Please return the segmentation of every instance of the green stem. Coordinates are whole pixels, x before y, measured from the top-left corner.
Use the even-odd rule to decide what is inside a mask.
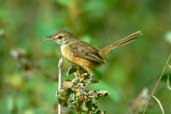
[[[155,84],[153,90],[152,88],[151,96],[154,96],[155,92],[156,92],[157,88],[158,87],[161,80],[165,72],[170,60],[171,56],[171,51],[170,53],[163,68],[158,79]],[[149,104],[148,102],[144,110],[143,114],[145,114],[146,111],[149,105]],[[150,96],[149,103],[151,99],[151,98]]]

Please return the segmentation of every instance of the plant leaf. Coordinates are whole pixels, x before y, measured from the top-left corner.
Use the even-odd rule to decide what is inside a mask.
[[[157,97],[153,96],[152,97],[158,104],[162,113],[163,114],[165,114],[163,107],[160,101]]]

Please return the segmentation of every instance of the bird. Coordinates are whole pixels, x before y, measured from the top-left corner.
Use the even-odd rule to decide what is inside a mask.
[[[48,38],[48,40],[54,41],[61,46],[60,47],[60,48],[62,56],[74,64],[82,68],[91,76],[95,75],[94,74],[92,70],[92,68],[99,66],[105,63],[104,62],[104,61],[107,56],[112,50],[124,45],[125,45],[133,41],[137,38],[143,33],[140,31],[135,32],[117,41],[105,46],[102,48],[98,48],[84,41],[79,40],[76,36],[69,32],[65,31],[61,31],[51,35]]]

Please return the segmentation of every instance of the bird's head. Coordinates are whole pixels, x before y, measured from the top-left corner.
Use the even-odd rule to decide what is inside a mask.
[[[55,34],[48,37],[48,40],[55,41],[57,43],[62,45],[63,44],[67,44],[72,38],[73,37],[71,33],[67,32],[59,32]]]

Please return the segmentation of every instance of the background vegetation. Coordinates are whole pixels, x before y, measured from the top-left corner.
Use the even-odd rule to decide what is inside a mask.
[[[140,92],[145,87],[152,88],[161,70],[170,51],[169,44],[166,40],[170,41],[171,23],[171,1],[169,0],[0,0],[0,114],[52,114],[56,113],[56,98],[55,94],[57,86],[57,63],[60,56],[61,56],[59,48],[56,44],[48,41],[46,41],[48,35],[61,30],[67,30],[73,32],[80,39],[88,42],[98,47],[102,47],[125,36],[138,30],[142,30],[143,34],[141,38],[130,44],[113,51],[106,60],[105,65],[95,69],[97,79],[101,81],[97,84],[92,86],[96,88],[107,90],[109,91],[109,97],[105,97],[104,99],[100,99],[99,104],[101,108],[105,110],[109,114],[124,114],[128,112],[131,102]],[[165,79],[163,79],[155,95],[160,99],[167,114],[171,113],[171,93],[166,87]],[[159,114],[160,111],[156,103],[151,102],[146,114]],[[71,64],[65,61],[64,68],[64,74],[66,69]],[[65,74],[64,78],[73,78],[71,77],[67,77]]]

